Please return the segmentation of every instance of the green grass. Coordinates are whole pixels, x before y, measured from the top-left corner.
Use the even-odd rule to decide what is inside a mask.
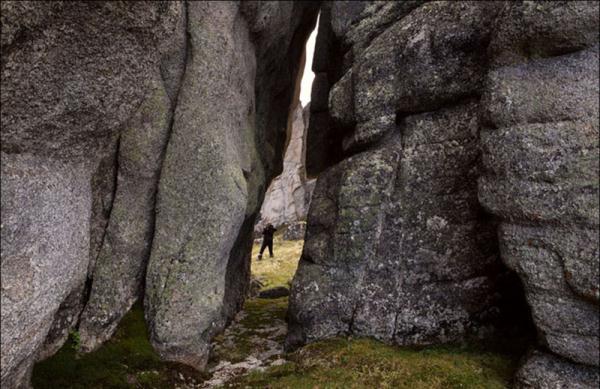
[[[518,366],[518,362],[528,343],[519,339],[504,339],[500,342],[474,342],[464,345],[446,345],[430,347],[420,349],[390,346],[371,339],[342,339],[338,338],[314,343],[288,355],[289,362],[283,365],[269,368],[264,372],[255,372],[228,383],[225,387],[248,388],[365,388],[508,388]],[[264,288],[288,284],[295,272],[302,249],[303,241],[285,241],[276,237],[274,244],[274,262],[267,256],[261,261],[255,261],[260,245],[253,245],[252,273],[265,284]],[[254,299],[247,301],[245,309],[248,314],[243,320],[245,327],[256,328],[269,318],[269,311],[284,319],[288,299],[270,300]],[[238,335],[236,343],[237,350],[229,350],[228,358],[237,353],[240,361],[253,347],[244,340],[251,332]]]
[[[179,379],[177,375],[181,374],[187,379],[193,379],[200,383],[203,377],[198,373],[188,367],[161,361],[152,348],[147,338],[147,332],[141,305],[135,305],[123,319],[120,324],[115,336],[94,352],[82,355],[78,355],[76,351],[76,337],[72,336],[62,348],[53,356],[35,365],[32,380],[33,387],[37,389],[76,388],[94,389],[99,388],[172,388]]]
[[[231,382],[229,387],[242,388],[350,388],[505,388],[510,386],[510,381],[516,369],[522,350],[513,350],[509,352],[491,349],[487,346],[474,344],[466,346],[450,345],[431,347],[420,349],[395,347],[386,345],[371,339],[343,339],[337,338],[311,344],[289,355],[290,362],[280,366],[270,368],[264,372],[255,372]]]
[[[288,286],[295,273],[302,250],[303,244],[303,240],[295,241],[285,241],[280,236],[276,235],[274,239],[274,258],[268,257],[268,248],[265,252],[262,260],[256,260],[260,249],[260,244],[254,244],[252,251],[252,265],[251,270],[253,275],[259,279],[264,285],[263,289],[281,286]]]
[[[503,339],[497,344],[473,342],[465,345],[446,345],[429,347],[421,349],[391,346],[369,339],[344,339],[338,338],[314,343],[286,356],[288,363],[237,378],[225,386],[239,388],[416,388],[507,388],[528,343],[519,339]],[[106,388],[173,388],[183,383],[178,377],[181,373],[188,383],[191,379],[202,382],[202,375],[184,366],[162,362],[149,343],[141,305],[136,305],[123,319],[114,337],[95,352],[80,356],[76,353],[77,333],[73,333],[67,343],[57,354],[35,366],[32,379],[34,388],[83,388],[87,389]],[[251,339],[261,335],[260,329],[286,317],[288,298],[275,299],[248,299],[244,307],[244,316],[239,323],[241,328],[231,332],[233,343],[219,348],[211,358],[211,366],[225,359],[233,363],[243,360],[258,347]],[[276,235],[273,261],[267,256],[261,261],[256,261],[259,245],[253,247],[252,273],[260,278],[267,288],[287,285],[293,276],[302,250],[303,241],[284,241]],[[219,335],[215,341],[223,342],[224,335]],[[283,341],[284,334],[275,340]]]
[[[222,346],[215,349],[208,366],[214,366],[220,361],[224,360],[234,363],[245,360],[252,352],[263,351],[258,349],[259,346],[252,341],[253,338],[265,336],[260,331],[265,327],[269,327],[274,324],[276,320],[280,321],[283,326],[287,310],[288,302],[288,297],[273,299],[261,299],[257,298],[249,299],[245,302],[244,308],[245,316],[239,322],[235,324],[235,330],[230,332],[230,336],[234,341],[232,345],[225,343],[225,334],[219,334],[214,341]],[[283,333],[282,335],[273,339],[279,342],[283,343],[285,336]]]

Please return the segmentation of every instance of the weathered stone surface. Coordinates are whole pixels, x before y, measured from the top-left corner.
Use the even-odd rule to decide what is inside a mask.
[[[2,1],[2,84],[1,93],[2,113],[2,242],[3,287],[2,292],[2,386],[18,387],[27,385],[29,369],[35,359],[51,355],[66,339],[68,330],[77,325],[84,302],[86,285],[90,284],[112,205],[116,168],[116,148],[121,128],[145,98],[154,74],[158,74],[162,40],[167,40],[177,21],[176,12],[182,3],[45,2],[25,2]],[[8,292],[14,282],[25,280],[32,277],[25,288],[31,293]],[[15,237],[13,229],[17,227],[24,232]]]
[[[29,155],[9,154],[2,152],[1,210],[2,214],[1,256],[2,298],[1,304],[2,322],[2,347],[1,366],[3,387],[26,387],[33,364],[51,326],[58,308],[68,295],[85,282],[88,260],[89,237],[88,233],[89,211],[91,207],[91,192],[89,186],[89,169],[81,164],[68,164],[43,157]]]
[[[332,2],[329,20],[322,18],[320,28],[334,31],[327,47],[341,46],[343,51],[352,53],[343,77],[330,65],[326,70],[333,86],[329,94],[328,111],[319,112],[309,126],[309,149],[326,151],[334,148],[322,146],[331,139],[341,145],[346,155],[369,149],[331,167],[319,176],[309,215],[304,253],[292,288],[290,311],[292,319],[287,343],[291,346],[338,334],[355,333],[401,343],[422,343],[450,338],[465,331],[473,316],[489,305],[485,295],[492,289],[492,281],[483,276],[485,268],[497,261],[492,248],[480,243],[494,236],[493,226],[477,222],[478,209],[475,181],[477,174],[477,105],[472,103],[431,115],[400,117],[396,113],[437,109],[448,101],[471,94],[481,85],[485,42],[489,39],[488,25],[494,16],[487,5],[438,2],[418,7],[420,2]],[[435,293],[441,279],[447,279],[448,291]],[[433,310],[430,302],[422,303],[427,296],[441,305]],[[455,327],[457,334],[445,334],[442,327]],[[454,15],[459,13],[465,16],[457,25]],[[470,236],[477,230],[483,230],[479,239]],[[451,231],[456,231],[456,236],[444,239]],[[448,269],[446,274],[435,274],[442,269]],[[463,299],[454,296],[464,291]],[[470,243],[462,248],[466,238]]]
[[[422,0],[412,0],[395,2],[377,1],[349,1],[332,1],[331,12],[331,27],[335,35],[342,41],[342,45],[347,48],[352,50],[355,57],[361,56],[363,50],[369,46],[372,40],[386,30],[389,25],[395,21],[400,19],[425,2]]]
[[[484,117],[489,126],[497,128],[517,124],[555,122],[562,121],[587,120],[593,123],[598,111],[598,77],[598,45],[575,53],[549,58],[538,59],[516,65],[502,67],[490,72],[487,77],[484,98]]]
[[[159,187],[157,221],[151,257],[148,267],[145,307],[152,343],[163,358],[203,368],[208,357],[208,347],[211,337],[224,326],[221,310],[225,284],[224,280],[229,254],[234,242],[223,237],[235,236],[243,223],[249,188],[242,169],[251,172],[253,141],[240,150],[246,140],[242,123],[249,123],[253,93],[254,53],[242,20],[236,17],[238,12],[237,6],[231,3],[193,3],[188,5],[190,53],[175,114],[173,133],[167,149]],[[228,88],[232,76],[241,88],[234,90]],[[236,70],[233,74],[220,71],[229,67]],[[209,56],[214,61],[202,61]]]
[[[545,368],[550,375],[532,387],[556,387],[581,381],[583,365],[598,366],[599,227],[598,190],[598,4],[589,2],[339,2],[325,2],[319,28],[323,33],[312,67],[328,75],[330,90],[327,110],[312,113],[308,136],[309,166],[320,174],[309,214],[304,252],[291,291],[289,347],[334,335],[356,333],[402,344],[421,344],[456,339],[473,330],[478,330],[497,315],[503,274],[509,274],[497,257],[520,276],[543,348],[565,358],[560,368],[547,363],[529,363],[520,372],[519,381],[533,383]],[[395,172],[383,180],[393,189],[379,188],[380,199],[369,203],[373,188],[367,176],[379,177],[390,169]],[[377,151],[387,148],[387,155],[397,154],[397,161],[369,166],[356,162],[363,159],[377,160]],[[355,193],[357,206],[344,203],[345,193]],[[341,145],[342,151],[337,160],[327,157]],[[597,386],[597,374],[585,379]],[[349,184],[349,176],[362,177]]]
[[[333,57],[336,49],[345,54],[344,63],[334,68],[329,62],[326,70],[331,90],[328,114],[321,118],[316,116],[309,128],[309,156],[321,162],[309,164],[309,174],[316,173],[337,162],[340,158],[326,160],[323,155],[333,154],[335,140],[344,137],[342,148],[347,155],[362,150],[394,131],[398,112],[404,115],[437,109],[455,100],[478,94],[484,78],[486,66],[486,46],[490,38],[491,25],[500,8],[496,2],[434,2],[423,4],[419,1],[402,2],[332,2],[330,14],[322,14],[321,27],[326,33],[330,27],[334,36],[325,45]],[[314,88],[325,89],[318,83]]]
[[[515,378],[514,388],[522,389],[547,389],[554,388],[593,389],[597,388],[600,378],[600,374],[597,368],[583,365],[575,365],[559,357],[546,353],[538,351],[534,351],[528,357],[526,362],[520,369]]]
[[[184,363],[202,370],[207,362],[211,338],[223,328],[243,302],[249,281],[249,257],[252,240],[251,230],[263,193],[266,179],[272,177],[276,171],[285,139],[288,110],[292,100],[292,89],[302,51],[299,43],[307,38],[311,21],[316,21],[316,5],[272,2],[243,5],[231,2],[193,2],[188,4],[188,27],[190,52],[174,117],[173,130],[167,149],[162,169],[158,193],[156,226],[150,261],[147,269],[145,306],[151,341],[163,358]],[[277,111],[283,105],[287,109]]]
[[[380,207],[390,194],[398,154],[391,146],[356,155],[327,170],[319,176],[310,207],[305,245],[300,263],[292,284],[289,313],[290,317],[288,336],[286,342],[289,348],[322,338],[350,332],[356,296],[360,289],[355,286],[364,271],[365,262],[378,246],[377,236],[381,234],[382,220]]]
[[[332,118],[342,127],[351,127],[355,125],[354,104],[352,76],[352,71],[350,70],[334,85],[329,94],[329,98],[328,107]]]
[[[119,146],[117,188],[110,214],[110,220],[104,235],[103,242],[94,272],[90,295],[79,326],[82,351],[91,351],[112,336],[120,320],[141,294],[146,265],[150,252],[153,233],[155,196],[163,154],[168,138],[172,113],[171,105],[161,80],[157,77],[155,86],[149,91],[148,97],[122,130]]]
[[[162,162],[169,135],[173,112],[185,63],[185,44],[186,10],[183,2],[172,3],[168,14],[174,21],[157,44],[156,66],[150,80],[144,100],[120,131],[117,160],[118,168],[114,198],[111,205],[110,219],[102,238],[102,243],[97,258],[89,297],[79,325],[81,351],[92,351],[113,335],[120,320],[141,295],[146,266],[154,230],[154,216],[155,196]]]
[[[499,313],[500,281],[507,273],[497,256],[521,278],[542,351],[529,354],[516,379],[519,387],[598,387],[599,288],[598,29],[598,2],[519,2],[323,1],[313,68],[317,74],[309,120],[302,114],[309,127],[305,146],[289,146],[294,158],[305,153],[308,178],[320,174],[309,216],[304,253],[291,291],[289,347],[330,336],[351,333],[399,344],[423,344],[461,339],[466,333],[483,330]],[[1,10],[2,297],[1,387],[25,387],[34,361],[49,356],[63,344],[69,330],[79,326],[83,348],[90,351],[107,338],[144,287],[151,340],[164,358],[204,368],[211,338],[231,321],[247,293],[253,227],[267,184],[289,165],[282,151],[295,141],[289,122],[305,41],[317,15],[319,2],[40,2],[2,1]],[[305,205],[307,189],[281,197]]]
[[[283,172],[272,181],[266,192],[260,213],[260,217],[254,229],[255,234],[259,234],[266,225],[270,223],[277,228],[284,225],[291,225],[306,219],[314,184],[314,180],[308,180],[306,176],[305,161],[306,128],[308,116],[308,107],[303,109],[298,101],[291,125],[291,136],[285,154]]]
[[[482,217],[477,201],[476,179],[479,173],[477,103],[466,102],[451,108],[408,117],[399,124],[398,132],[379,149],[358,154],[331,168],[319,177],[309,215],[305,246],[301,262],[293,284],[290,306],[292,320],[288,342],[290,346],[330,336],[349,333],[370,336],[401,344],[425,344],[456,339],[470,331],[475,331],[493,316],[495,283],[498,261],[494,224]]]
[[[63,345],[66,339],[69,335],[69,331],[76,327],[80,314],[85,304],[86,293],[85,292],[87,284],[82,282],[78,287],[73,288],[69,295],[63,300],[54,317],[52,325],[49,330],[43,345],[38,352],[36,360],[39,361],[48,358],[59,350]]]
[[[531,58],[550,57],[577,51],[598,43],[600,8],[598,2],[586,1],[530,1],[526,2],[503,2],[501,12],[498,17],[493,39],[489,48],[491,64],[495,67],[521,63]]]
[[[553,354],[535,353],[528,356],[517,377],[517,386],[537,388],[562,387],[596,387],[600,384],[597,369],[600,362],[599,337],[599,303],[600,299],[598,177],[600,168],[598,144],[599,133],[598,82],[598,4],[589,2],[529,3],[505,5],[490,47],[492,69],[488,75],[483,100],[484,128],[482,132],[482,145],[485,173],[479,180],[479,199],[484,206],[502,220],[499,230],[500,247],[504,262],[518,274],[522,280],[542,346]]]
[[[281,171],[289,111],[304,43],[315,20],[319,3],[263,2],[192,2],[188,11],[185,2],[6,2],[2,2],[2,243],[2,386],[26,386],[33,360],[51,355],[65,340],[69,330],[79,325],[83,352],[91,350],[110,337],[119,321],[143,290],[146,273],[147,311],[153,343],[165,358],[202,368],[210,339],[241,308],[248,284],[252,230],[267,181]],[[56,223],[33,223],[36,216]],[[148,256],[153,258],[147,272]]]

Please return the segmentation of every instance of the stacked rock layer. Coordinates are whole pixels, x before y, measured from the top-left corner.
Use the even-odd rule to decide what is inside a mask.
[[[598,187],[598,28],[599,8],[596,2],[369,2],[337,1],[323,3],[313,66],[316,76],[313,86],[307,149],[308,174],[320,174],[309,211],[306,242],[290,298],[290,328],[286,344],[290,347],[341,334],[371,336],[395,344],[425,344],[455,340],[472,333],[480,334],[498,319],[510,322],[512,318],[501,310],[504,280],[510,277],[503,264],[519,275],[539,338],[539,350],[531,354],[517,376],[517,387],[596,387],[598,383],[599,232]]]

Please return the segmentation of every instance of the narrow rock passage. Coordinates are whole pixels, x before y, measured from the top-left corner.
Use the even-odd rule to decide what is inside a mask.
[[[238,313],[229,327],[220,335],[215,338],[212,344],[211,358],[209,362],[209,371],[212,375],[210,379],[199,385],[194,384],[186,387],[211,388],[226,384],[231,379],[245,375],[255,371],[264,371],[267,367],[285,364],[283,346],[287,330],[285,319],[288,303],[287,296],[273,299],[261,298],[251,298],[247,300],[242,311]],[[252,255],[252,277],[261,283],[261,291],[281,287],[288,287],[295,272],[304,242],[301,240],[287,241],[276,236],[274,244],[275,258],[269,258],[266,254],[263,260],[256,261],[259,245],[254,244]]]
[[[280,365],[286,362],[283,356],[283,344],[286,332],[285,314],[287,309],[287,297],[275,299],[267,299],[257,298],[247,301],[244,310],[239,313],[225,332],[216,338],[212,345],[213,349],[213,356],[209,365],[209,371],[213,376],[200,387],[210,388],[222,385],[232,378],[247,374],[253,371],[264,371],[266,367]]]

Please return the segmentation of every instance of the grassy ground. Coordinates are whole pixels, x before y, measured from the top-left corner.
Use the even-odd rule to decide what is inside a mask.
[[[314,343],[289,355],[290,362],[280,366],[272,367],[263,372],[254,372],[230,382],[228,387],[239,388],[321,388],[471,388],[510,388],[510,381],[516,370],[522,350],[500,350],[477,344],[428,347],[421,350],[389,346],[370,339],[342,339],[338,338]]]
[[[115,336],[94,352],[82,355],[78,355],[76,351],[76,336],[72,336],[70,340],[53,356],[35,365],[32,379],[33,387],[37,389],[80,388],[84,389],[109,388],[172,388],[186,382],[200,382],[206,377],[186,366],[162,362],[152,348],[147,337],[147,332],[141,305],[136,305],[123,319],[120,324]]]
[[[200,382],[207,377],[185,366],[162,362],[147,339],[147,331],[141,305],[136,305],[122,320],[114,337],[96,351],[88,354],[77,355],[76,332],[57,354],[35,365],[32,382],[35,389],[80,388],[90,389],[103,388],[171,388],[189,383]],[[276,319],[283,320],[287,309],[287,298],[270,300],[252,299],[245,304],[246,317],[241,322],[249,330],[244,334],[236,334],[234,346],[221,349],[227,351],[226,355],[214,355],[212,359],[227,358],[232,361],[243,360],[255,346],[249,340],[259,333],[262,325]],[[275,258],[271,259],[267,256],[261,261],[255,261],[260,245],[254,245],[252,270],[255,275],[263,279],[264,288],[287,285],[295,271],[302,247],[302,241],[283,241],[279,235],[275,237],[274,248]]]
[[[274,239],[274,257],[270,258],[268,254],[268,249],[266,249],[262,260],[256,260],[260,249],[260,244],[254,244],[252,252],[252,265],[251,270],[253,275],[259,279],[264,285],[263,289],[279,286],[289,286],[288,284],[291,280],[296,270],[303,246],[303,241],[286,241],[281,238],[281,235],[276,235]]]
[[[266,336],[265,329],[275,325],[280,325],[283,330],[274,337],[270,338],[283,345],[286,327],[285,319],[288,303],[288,297],[273,299],[259,299],[257,298],[249,299],[245,302],[243,318],[229,328],[233,331],[228,330],[216,337],[214,342],[218,344],[214,349],[209,362],[209,367],[217,364],[221,361],[228,361],[232,363],[240,362],[244,360],[250,355],[265,351],[267,344],[259,341]]]
[[[503,339],[503,345],[472,343],[465,345],[445,345],[420,349],[393,347],[368,339],[333,339],[312,344],[286,356],[288,362],[236,378],[224,386],[238,388],[500,388],[508,387],[527,342],[511,339]],[[35,366],[33,377],[34,388],[187,388],[196,386],[206,377],[184,366],[161,362],[146,338],[146,330],[141,306],[136,306],[123,319],[115,336],[97,351],[80,357],[76,354],[74,341],[70,340],[57,354]],[[284,320],[287,307],[287,297],[276,299],[250,299],[246,302],[238,330],[226,336],[221,335],[215,339],[220,345],[210,359],[213,366],[221,360],[240,361],[258,350],[256,340],[270,324]],[[264,257],[262,261],[256,261],[259,244],[253,247],[252,273],[261,279],[265,288],[288,285],[295,271],[302,248],[302,241],[283,241],[277,235],[274,244],[275,258]],[[282,333],[273,339],[281,343],[284,337]]]
[[[394,347],[369,339],[332,339],[309,345],[287,356],[289,362],[280,366],[271,367],[262,372],[257,371],[229,382],[225,387],[244,388],[362,388],[505,388],[510,386],[510,381],[518,366],[518,361],[528,344],[517,340],[500,343],[472,343],[461,345],[445,345],[419,349]],[[267,257],[260,261],[256,261],[260,244],[253,247],[252,273],[260,278],[266,287],[285,285],[293,277],[302,248],[303,241],[284,241],[276,237],[274,244],[274,261]],[[283,316],[288,303],[286,298],[275,300],[250,299],[246,305],[248,326],[252,327],[269,320],[269,314]],[[250,351],[240,338],[240,358]]]

